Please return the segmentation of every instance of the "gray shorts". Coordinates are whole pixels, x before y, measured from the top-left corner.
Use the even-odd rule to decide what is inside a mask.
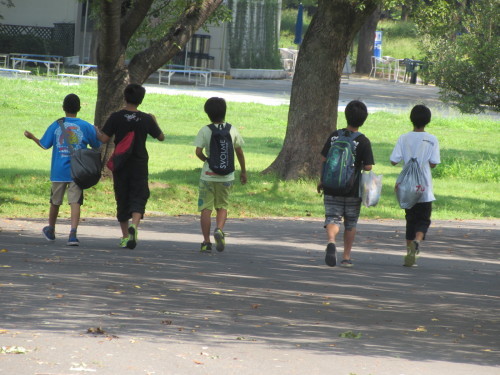
[[[360,214],[361,202],[361,198],[355,197],[335,197],[328,195],[324,195],[325,217],[325,227],[330,224],[341,226],[343,220],[345,229],[350,229],[355,228]]]

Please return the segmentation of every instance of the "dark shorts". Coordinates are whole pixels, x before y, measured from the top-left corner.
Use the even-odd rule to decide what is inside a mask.
[[[343,220],[345,229],[352,229],[356,227],[359,218],[361,205],[361,198],[351,197],[336,197],[328,195],[324,195],[325,217],[325,227],[330,224],[341,226]]]
[[[406,227],[406,240],[414,240],[417,232],[424,232],[424,239],[428,229],[431,223],[432,202],[421,202],[423,203],[418,203],[410,209],[405,209]]]
[[[123,169],[116,173],[113,173],[115,198],[117,205],[117,218],[119,222],[124,222],[129,220],[134,212],[144,215],[147,202],[150,196],[150,192],[148,184],[148,172],[147,168],[137,168]]]

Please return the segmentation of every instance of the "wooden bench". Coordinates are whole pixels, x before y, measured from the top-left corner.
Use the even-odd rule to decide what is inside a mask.
[[[29,75],[27,74],[31,74],[31,71],[18,69],[2,68],[0,68],[0,72],[7,72],[15,74],[16,77],[19,74],[24,74],[26,78]]]

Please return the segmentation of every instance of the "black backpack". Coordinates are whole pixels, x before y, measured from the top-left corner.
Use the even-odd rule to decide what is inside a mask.
[[[234,148],[230,134],[231,124],[226,123],[226,126],[221,125],[217,126],[213,124],[208,125],[211,131],[212,131],[210,143],[210,154],[208,160],[209,168],[215,173],[219,175],[227,175],[235,171],[234,162]]]
[[[87,189],[97,184],[101,178],[102,164],[100,151],[86,148],[75,150],[73,146],[69,141],[68,131],[64,128],[64,118],[57,120],[65,140],[70,150],[71,158],[71,176],[74,182],[82,189]]]

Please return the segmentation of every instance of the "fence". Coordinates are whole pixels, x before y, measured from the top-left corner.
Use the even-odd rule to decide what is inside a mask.
[[[75,24],[71,23],[55,23],[53,27],[46,27],[0,24],[0,53],[9,53],[18,52],[22,53],[45,54],[68,56],[74,55]]]

